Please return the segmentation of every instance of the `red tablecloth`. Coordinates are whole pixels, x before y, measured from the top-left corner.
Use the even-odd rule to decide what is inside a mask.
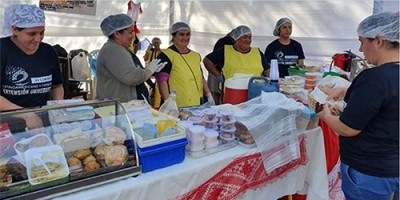
[[[325,151],[326,159],[326,163],[328,175],[330,175],[329,189],[330,193],[330,199],[335,200],[344,199],[341,189],[341,180],[338,174],[340,170],[337,166],[339,162],[339,138],[335,131],[328,126],[323,120],[319,120],[319,125],[322,130],[324,138]],[[295,194],[297,195],[293,195],[293,200],[305,200],[307,195],[299,195]],[[284,197],[279,200],[287,200],[289,197]]]

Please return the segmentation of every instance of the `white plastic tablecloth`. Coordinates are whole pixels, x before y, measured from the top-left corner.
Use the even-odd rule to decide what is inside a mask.
[[[203,157],[194,159],[188,157],[181,163],[165,168],[141,174],[137,177],[133,177],[98,186],[55,198],[59,200],[75,199],[86,200],[92,199],[101,200],[131,199],[140,200],[155,199],[159,200],[164,199],[174,199],[190,191],[205,182],[216,174],[233,160],[242,156],[253,154],[257,152],[257,148],[248,149],[239,145],[233,148]],[[324,151],[323,135],[320,127],[306,132],[307,137],[306,142],[306,148],[308,160],[307,165],[302,165],[275,181],[254,190],[252,189],[247,190],[239,199],[249,199],[253,200],[262,199],[269,199],[274,200],[282,196],[290,194],[299,193],[307,194],[307,199],[314,200],[329,200],[328,189],[328,180],[326,168],[326,161]]]

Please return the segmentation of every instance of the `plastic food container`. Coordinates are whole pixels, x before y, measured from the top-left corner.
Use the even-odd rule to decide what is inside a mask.
[[[217,111],[211,108],[207,108],[203,110],[204,116],[205,121],[213,121],[215,119],[216,121],[216,117]]]
[[[305,84],[309,84],[312,85],[310,84],[314,85],[316,81],[316,79],[305,79]]]
[[[314,89],[315,85],[313,84],[305,84],[305,85],[304,89],[309,90],[310,90]]]
[[[219,145],[219,140],[218,140],[213,143],[207,144],[209,143],[205,144],[205,149],[208,149],[216,147]]]
[[[228,130],[232,128],[235,128],[235,122],[237,121],[233,120],[231,121],[222,121],[221,124],[221,129],[225,129]]]
[[[228,110],[224,110],[226,111],[222,111],[220,112],[221,116],[221,120],[222,122],[233,121],[234,119],[234,111]]]
[[[210,129],[215,129],[217,125],[217,121],[218,121],[216,117],[213,118],[213,119],[209,121],[210,120],[204,120],[204,124],[205,128]]]
[[[189,137],[190,137],[190,134],[189,129],[192,125],[193,127],[193,122],[191,121],[187,121],[187,120],[185,121],[180,121],[176,124],[178,124],[178,126],[182,127],[185,131],[186,136]]]
[[[204,136],[205,128],[204,126],[194,125],[189,128],[190,136],[191,134],[191,139],[196,139],[203,138]]]
[[[25,158],[26,162],[25,162],[27,170],[29,181],[32,185],[40,184],[63,178],[68,176],[70,172],[68,166],[62,147],[58,145],[50,145],[52,146],[47,146],[30,149],[25,152]]]
[[[195,117],[189,117],[188,120],[193,122],[193,125],[203,125],[203,121],[202,117],[197,117],[199,116]]]
[[[217,131],[213,130],[207,130],[204,134],[205,138],[204,142],[207,146],[207,144],[212,144],[217,143],[215,142],[219,140],[218,139],[219,133]]]
[[[25,152],[29,150],[30,149],[48,146],[53,145],[53,143],[50,139],[46,134],[39,134],[24,140],[22,140],[14,144],[14,148],[16,151],[19,158],[21,159],[22,163],[25,163]]]
[[[235,139],[235,135],[234,134],[236,130],[236,128],[234,127],[230,129],[221,129],[220,136],[221,139],[226,140],[228,141],[233,140]]]
[[[315,73],[310,72],[306,72],[305,74],[305,78],[308,79],[314,79],[315,80],[317,76],[317,74]]]

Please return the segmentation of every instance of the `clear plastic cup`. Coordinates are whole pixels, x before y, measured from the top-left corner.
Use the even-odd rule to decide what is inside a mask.
[[[193,125],[203,125],[203,121],[204,122],[202,118],[203,117],[189,117],[188,120],[193,122]]]
[[[211,121],[215,119],[216,118],[216,114],[218,113],[217,111],[211,108],[207,108],[203,110],[204,116],[204,120],[207,121],[205,120]]]
[[[305,84],[310,84],[315,85],[316,79],[305,79]]]
[[[220,136],[221,139],[228,140],[233,140],[235,139],[235,135],[234,134],[236,130],[236,128],[234,127],[230,129],[221,129]]]
[[[192,121],[184,120],[185,121],[180,121],[176,124],[178,124],[178,126],[182,127],[185,131],[186,136],[189,137],[190,137],[190,133],[189,129],[192,125],[193,127],[193,123]]]
[[[219,134],[216,130],[208,129],[210,130],[206,130],[205,134],[204,132],[205,141],[204,139],[204,144],[214,144],[217,140],[218,142],[218,138]]]
[[[204,137],[205,128],[204,126],[194,125],[189,128],[190,135],[192,139],[199,139]]]
[[[234,111],[228,110],[224,110],[226,111],[222,111],[220,112],[221,116],[221,120],[222,122],[226,121],[224,122],[233,121],[234,119]]]
[[[225,129],[228,130],[232,128],[235,128],[235,122],[237,121],[233,120],[231,121],[222,121],[221,124],[221,129]]]

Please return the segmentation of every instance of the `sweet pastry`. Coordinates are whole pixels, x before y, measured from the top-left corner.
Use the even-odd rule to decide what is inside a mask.
[[[99,159],[102,159],[103,161],[105,154],[105,149],[107,146],[106,144],[103,144],[99,145],[95,148],[94,153],[95,157]]]
[[[241,142],[247,144],[251,144],[255,143],[254,139],[245,125],[240,122],[236,121],[238,122],[235,122],[235,129],[236,127],[235,135],[239,140]]]
[[[88,149],[82,149],[77,151],[72,155],[75,157],[81,160],[85,159],[87,157],[93,153]]]
[[[91,155],[87,157],[83,160],[84,165],[85,165],[90,162],[92,161],[96,161],[96,158],[92,155]]]
[[[108,126],[110,127],[105,128],[104,132],[107,139],[109,143],[116,144],[123,144],[126,138],[126,136],[125,132],[121,129],[117,127],[113,126]]]
[[[82,164],[81,160],[78,160],[80,159],[74,157],[70,157],[67,162],[70,170],[72,171],[75,170],[82,168]]]
[[[122,145],[116,145],[114,146],[107,146],[105,149],[105,163],[108,165],[116,166],[117,165],[123,165],[125,162],[128,156],[128,154],[126,146]]]
[[[11,158],[7,163],[7,172],[12,175],[13,182],[17,182],[25,180],[29,179],[28,178],[26,167],[24,165],[14,158]]]
[[[84,171],[89,172],[96,170],[101,168],[100,164],[96,161],[92,161],[88,162],[86,165],[85,163],[84,170]]]

